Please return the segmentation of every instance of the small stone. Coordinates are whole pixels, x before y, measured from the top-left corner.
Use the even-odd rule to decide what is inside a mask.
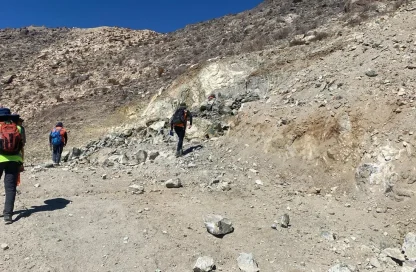
[[[143,186],[134,184],[129,186],[129,190],[134,194],[143,194],[145,191]]]
[[[223,191],[229,191],[231,190],[231,186],[230,186],[229,182],[222,182],[218,185],[218,189],[219,189]]]
[[[240,253],[240,255],[237,259],[238,265],[241,271],[246,272],[256,272],[260,271],[257,263],[254,259],[252,253]]]
[[[38,183],[33,185],[35,186],[33,187],[39,188],[40,186],[40,184]]]
[[[312,194],[317,195],[321,194],[321,190],[322,192],[321,188],[313,188],[308,191]]]
[[[371,69],[369,69],[364,73],[369,77],[376,77],[378,74],[375,70]]]
[[[148,155],[148,153],[147,152],[143,150],[139,150],[135,155],[137,163],[142,163],[146,162]]]
[[[3,250],[5,250],[9,249],[9,248],[8,244],[4,243],[3,242],[0,246]]]
[[[385,208],[379,207],[377,208],[376,209],[376,213],[386,213],[387,212],[387,208],[383,207]]]
[[[400,88],[397,94],[398,96],[402,96],[406,94],[405,90],[403,89],[405,88]]]
[[[176,179],[170,179],[165,182],[165,186],[168,188],[178,188],[182,187],[181,180],[178,178],[174,178]]]
[[[258,185],[263,185],[263,182],[261,180],[257,180],[254,182]]]
[[[208,232],[215,236],[221,236],[225,235],[234,231],[234,227],[232,226],[232,222],[227,218],[225,218],[219,215],[214,215],[210,214],[212,215],[207,215],[204,219],[204,223],[206,227]]]
[[[290,219],[288,214],[283,214],[281,218],[280,225],[280,226],[284,228],[288,228],[290,224]]]
[[[101,176],[103,180],[107,179],[107,174],[104,174]]]
[[[327,231],[322,231],[321,234],[321,236],[325,239],[329,241],[333,241],[336,240],[336,236],[333,232]]]
[[[3,77],[0,82],[4,84],[9,84],[13,82],[13,79],[17,76],[15,75],[9,75],[4,77]]]
[[[352,272],[352,271],[347,265],[343,264],[338,264],[333,266],[327,271],[330,272]]]
[[[202,257],[199,257],[196,262],[193,269],[194,272],[209,272],[215,270],[215,266],[213,258],[206,256]]]
[[[149,160],[153,161],[154,160],[160,155],[158,151],[153,151],[149,153],[149,157],[148,155]]]

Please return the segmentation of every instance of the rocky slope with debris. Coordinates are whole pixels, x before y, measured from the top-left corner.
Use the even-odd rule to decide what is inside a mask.
[[[36,148],[30,149],[30,162],[36,162],[23,173],[14,225],[1,227],[0,239],[4,260],[0,260],[0,266],[8,271],[228,271],[323,271],[338,272],[361,271],[414,271],[416,240],[414,217],[415,152],[416,140],[414,135],[416,50],[416,7],[414,1],[400,7],[397,1],[366,6],[364,2],[350,1],[342,6],[340,1],[318,1],[323,8],[331,8],[326,21],[320,21],[319,30],[290,34],[287,38],[238,55],[223,56],[189,65],[180,73],[165,81],[162,69],[158,88],[145,92],[141,104],[121,111],[119,123],[94,123],[86,114],[85,101],[101,106],[102,98],[113,104],[117,95],[116,87],[87,101],[88,93],[75,92],[79,100],[61,104],[59,110],[66,111],[69,104],[78,108],[68,127],[82,130],[91,125],[102,129],[74,142],[64,155],[65,163],[60,167],[39,163]],[[184,157],[174,158],[176,139],[168,135],[168,120],[179,102],[187,102],[194,116],[194,126],[188,130]],[[150,31],[132,32],[125,30],[97,29],[93,30],[65,30],[73,35],[77,32],[90,39],[91,47],[82,42],[73,41],[70,45],[86,52],[101,43],[93,43],[97,34],[122,32],[137,44],[149,39],[156,47],[164,36]],[[262,14],[272,15],[278,12],[288,20],[298,11],[304,21],[312,16],[310,3],[295,1],[286,10],[280,1],[266,1],[249,13],[259,22]],[[48,106],[56,102],[49,101],[39,114],[38,131],[47,132],[45,123],[54,116]],[[22,83],[18,76],[6,78],[5,89]],[[230,22],[230,16],[205,23],[205,29],[215,28],[217,22]],[[199,26],[190,26],[166,37],[179,37]],[[105,71],[97,69],[90,78],[99,83]],[[348,21],[336,9],[349,11],[359,8],[359,13],[350,13]],[[128,49],[109,46],[107,50],[120,54]],[[126,74],[124,70],[117,70],[118,78]],[[50,56],[60,51],[53,50],[44,53]],[[377,16],[366,18],[372,12],[379,12]],[[29,106],[24,103],[20,109],[24,111]],[[134,100],[134,96],[126,95],[127,100]],[[235,15],[232,23],[243,15]],[[87,57],[99,58],[91,52]]]

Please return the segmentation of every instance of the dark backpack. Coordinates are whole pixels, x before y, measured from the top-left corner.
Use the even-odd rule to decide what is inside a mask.
[[[55,129],[51,132],[51,136],[52,140],[51,139],[52,145],[57,146],[62,144],[63,143],[62,139],[61,132],[62,129]]]
[[[174,125],[178,125],[183,124],[181,125],[186,125],[186,110],[184,109],[179,109],[173,114],[172,119],[172,124]]]
[[[0,154],[5,155],[17,155],[21,151],[22,145],[22,137],[16,124],[12,122],[1,122],[0,125]]]

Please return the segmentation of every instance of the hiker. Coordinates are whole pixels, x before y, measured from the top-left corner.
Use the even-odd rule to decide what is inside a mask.
[[[185,103],[181,103],[178,108],[173,115],[170,122],[171,126],[170,135],[174,136],[173,135],[173,130],[175,131],[179,139],[177,147],[176,156],[177,157],[182,156],[183,154],[183,142],[185,135],[187,123],[189,119],[189,130],[192,126],[192,116],[191,112],[187,110],[187,107]]]
[[[54,165],[55,166],[56,166],[60,164],[61,156],[63,149],[66,145],[68,140],[67,133],[63,126],[63,122],[58,122],[55,127],[51,132],[49,136],[50,149],[53,151],[52,154],[52,158]]]
[[[22,151],[24,144],[23,144],[21,127],[17,125],[19,117],[18,115],[12,115],[9,108],[0,108],[0,176],[5,173],[4,181],[5,193],[5,202],[3,214],[4,220],[6,224],[11,224],[16,195],[16,189],[19,175],[22,170],[23,172],[23,159],[21,151]]]

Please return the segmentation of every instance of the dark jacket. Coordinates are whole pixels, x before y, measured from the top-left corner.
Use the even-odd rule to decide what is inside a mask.
[[[177,110],[181,110],[183,109],[185,112],[186,113],[185,118],[186,121],[185,124],[181,125],[174,125],[177,126],[182,126],[186,129],[187,122],[189,121],[190,125],[191,126],[192,126],[193,118],[192,113],[188,110],[186,108],[180,108]],[[173,118],[172,117],[170,122],[171,128],[172,131],[174,126],[173,122]]]

